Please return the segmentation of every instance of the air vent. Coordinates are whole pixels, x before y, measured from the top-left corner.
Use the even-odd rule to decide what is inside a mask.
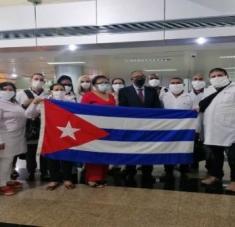
[[[207,28],[234,26],[235,24],[235,16],[226,16],[224,17],[214,17],[200,18],[186,19],[174,20],[158,21],[142,22],[134,23],[116,24],[101,26],[79,26],[55,28],[37,29],[26,30],[4,31],[0,32],[0,40],[13,39],[31,38],[36,37],[47,37],[70,36],[89,35],[93,34],[104,33],[123,33],[140,32],[174,30],[186,29]]]

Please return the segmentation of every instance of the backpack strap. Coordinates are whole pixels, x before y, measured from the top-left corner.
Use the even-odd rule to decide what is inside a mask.
[[[32,92],[33,91],[31,91],[28,89],[24,90],[24,91],[26,95],[29,99],[34,99],[35,98]]]
[[[218,94],[222,91],[228,86],[229,86],[231,82],[229,84],[224,87],[223,87],[219,89],[214,93],[205,98],[199,102],[199,112],[204,113],[205,111],[209,106]]]

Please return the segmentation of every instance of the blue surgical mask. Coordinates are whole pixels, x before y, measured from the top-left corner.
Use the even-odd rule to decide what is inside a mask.
[[[102,84],[98,84],[97,87],[98,91],[102,92],[106,92],[110,90],[111,88],[110,84],[104,83],[100,83]]]

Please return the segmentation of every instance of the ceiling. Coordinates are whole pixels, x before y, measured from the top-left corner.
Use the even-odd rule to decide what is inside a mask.
[[[16,5],[28,4],[32,4],[27,1],[29,0],[6,0],[8,1],[4,0],[0,0],[0,6]],[[52,3],[59,3],[66,2],[81,1],[88,1],[86,0],[42,0],[42,3],[47,3],[45,4]]]
[[[231,77],[235,79],[235,58],[229,59],[221,59],[220,56],[235,56],[235,48],[233,43],[228,43],[224,44],[216,44],[206,45],[203,47],[195,45],[182,46],[143,47],[110,49],[84,50],[78,50],[74,52],[70,52],[65,48],[60,50],[46,51],[41,50],[33,51],[10,52],[0,53],[0,75],[9,75],[9,79],[12,73],[17,73],[19,78],[28,77],[35,72],[41,72],[45,74],[48,79],[53,79],[55,75],[55,65],[48,65],[47,62],[74,62],[78,61],[87,62],[82,66],[82,72],[90,74],[104,73],[112,77],[121,76],[128,80],[128,76],[131,71],[140,69],[147,70],[152,69],[161,70],[157,72],[162,78],[164,80],[171,76],[176,76],[191,77],[194,73],[199,72],[207,74],[211,68],[218,67],[230,68],[229,70]],[[152,72],[146,72],[146,74],[150,74]],[[66,66],[70,68],[75,66]]]

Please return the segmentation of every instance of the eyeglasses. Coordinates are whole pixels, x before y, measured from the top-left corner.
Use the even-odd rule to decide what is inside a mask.
[[[138,75],[136,76],[135,76],[131,78],[132,80],[141,79],[145,78],[145,75]]]
[[[193,81],[203,81],[203,78],[194,78]]]
[[[32,80],[44,82],[44,79],[35,78]]]

